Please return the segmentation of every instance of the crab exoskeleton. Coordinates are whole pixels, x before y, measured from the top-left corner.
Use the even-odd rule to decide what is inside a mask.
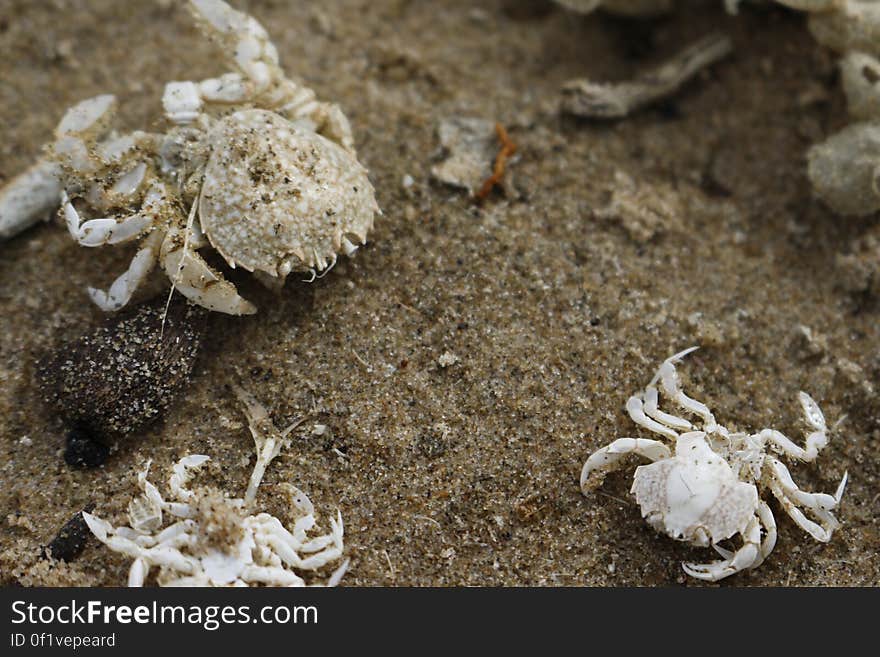
[[[291,505],[299,516],[289,530],[277,518],[267,513],[250,514],[265,469],[279,452],[288,434],[298,423],[282,431],[276,430],[263,406],[241,389],[236,392],[243,403],[257,451],[256,463],[244,498],[231,498],[216,488],[205,486],[191,490],[187,487],[192,474],[210,459],[204,455],[188,455],[174,465],[168,484],[173,498],[167,501],[147,478],[149,463],[137,477],[142,492],[130,502],[128,509],[129,526],[116,527],[93,514],[82,512],[85,522],[93,534],[109,548],[134,559],[129,571],[128,586],[141,586],[154,568],[158,569],[157,582],[164,586],[245,586],[257,584],[276,586],[301,586],[306,583],[297,571],[315,571],[343,558],[343,522],[340,514],[330,520],[331,532],[311,539],[307,535],[316,525],[314,507],[306,494],[290,484],[282,483],[277,486],[288,494]],[[329,577],[327,585],[336,585],[348,568],[347,558]],[[174,522],[164,527],[169,516]]]
[[[684,570],[693,577],[713,581],[760,566],[776,544],[776,524],[770,508],[758,493],[765,490],[774,496],[794,522],[819,542],[828,542],[839,524],[832,512],[840,502],[848,476],[844,474],[834,495],[801,491],[793,480],[787,467],[771,451],[799,461],[813,461],[828,442],[826,421],[817,403],[804,392],[798,393],[805,420],[811,430],[804,449],[776,430],[765,429],[753,434],[734,432],[717,423],[709,408],[683,393],[673,364],[697,348],[693,347],[666,359],[643,393],[629,398],[626,407],[631,419],[641,426],[674,442],[674,455],[663,441],[639,438],[620,438],[593,453],[582,468],[581,487],[584,494],[600,485],[606,473],[620,466],[623,458],[632,453],[654,462],[636,469],[631,491],[647,521],[658,531],[680,541],[703,547],[712,546],[724,559],[706,564],[684,563]],[[702,419],[702,427],[659,409],[659,382],[664,392],[678,407]],[[740,534],[743,544],[733,552],[721,547],[719,543]]]
[[[221,0],[190,0],[189,7],[201,30],[219,45],[235,72],[199,82],[167,83],[162,103],[171,128],[164,134],[137,132],[120,136],[109,129],[116,103],[112,95],[97,96],[70,109],[60,123],[43,161],[15,180],[0,196],[0,235],[10,236],[52,205],[51,196],[61,190],[63,212],[69,232],[80,245],[92,247],[144,238],[128,269],[106,291],[89,289],[90,296],[102,309],[110,311],[122,308],[158,261],[178,291],[204,307],[229,314],[248,314],[256,311],[219,272],[209,266],[197,250],[210,243],[229,265],[255,272],[263,283],[278,287],[292,270],[311,273],[310,281],[333,266],[339,253],[350,255],[365,241],[379,209],[365,168],[358,162],[349,123],[338,106],[318,101],[313,91],[288,79],[279,65],[278,55],[264,28],[254,18],[233,9]],[[85,209],[103,216],[84,220]]]

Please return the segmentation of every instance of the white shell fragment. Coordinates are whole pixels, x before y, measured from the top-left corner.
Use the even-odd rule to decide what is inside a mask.
[[[244,409],[250,431],[254,441],[257,454],[257,460],[244,499],[247,504],[253,502],[266,469],[273,459],[278,456],[288,441],[287,437],[291,431],[301,424],[302,420],[296,421],[282,431],[278,430],[272,422],[266,409],[249,393],[240,387],[236,385],[235,392]],[[307,498],[305,498],[309,514],[313,511]],[[301,503],[297,502],[297,508],[301,508]]]
[[[110,549],[133,558],[128,581],[129,586],[141,587],[153,569],[158,569],[157,582],[162,586],[305,586],[302,571],[317,571],[341,561],[326,581],[329,586],[337,585],[348,568],[348,559],[343,560],[343,522],[339,512],[329,520],[330,533],[314,537],[307,536],[316,524],[313,504],[301,490],[286,483],[277,487],[285,492],[296,520],[288,529],[278,519],[266,513],[249,514],[263,470],[280,449],[283,433],[270,457],[257,440],[257,461],[246,498],[233,498],[212,487],[187,488],[192,474],[210,459],[204,455],[188,455],[173,466],[168,485],[172,497],[167,501],[147,478],[149,462],[137,478],[141,493],[133,499],[128,508],[129,526],[116,527],[95,515],[83,511],[83,518],[93,534]]]
[[[704,564],[684,563],[685,573],[711,582],[760,565],[771,552],[776,544],[776,526],[773,514],[759,493],[772,493],[795,524],[822,543],[830,540],[839,523],[831,512],[838,506],[848,480],[845,472],[834,495],[801,491],[776,453],[797,461],[814,461],[828,442],[826,421],[817,403],[803,391],[797,395],[810,431],[802,448],[777,430],[765,429],[753,434],[734,432],[717,423],[707,407],[682,392],[674,364],[693,351],[695,346],[667,358],[644,391],[629,398],[625,407],[633,422],[673,443],[674,455],[661,439],[620,438],[593,453],[582,467],[580,483],[584,495],[599,486],[607,473],[620,467],[625,457],[634,454],[653,462],[636,468],[631,490],[647,522],[659,532],[692,545],[714,548],[724,559]],[[686,412],[700,417],[704,426],[698,429],[692,422],[659,409],[660,383],[663,394]],[[742,544],[734,552],[720,546],[719,542],[739,536]]]
[[[336,254],[343,251],[347,253],[365,242],[378,209],[366,171],[347,150],[320,135],[292,124],[275,113],[262,110],[244,110],[225,117],[212,130],[208,140],[216,145],[206,168],[199,206],[201,225],[210,242],[231,266],[282,277],[291,271],[323,270],[336,260]]]
[[[433,178],[438,181],[467,191],[471,196],[475,195],[491,172],[492,162],[498,150],[495,123],[481,118],[456,116],[444,119],[440,122],[437,130],[439,139],[446,155],[444,159],[432,167],[431,172]]]

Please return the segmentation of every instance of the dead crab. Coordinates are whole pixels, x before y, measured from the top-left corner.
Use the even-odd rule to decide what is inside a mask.
[[[276,517],[265,513],[246,515],[253,504],[265,469],[279,452],[289,432],[296,424],[281,432],[273,426],[264,408],[244,391],[238,389],[255,443],[257,460],[244,498],[230,498],[220,490],[207,486],[191,490],[187,487],[192,474],[210,459],[204,455],[188,455],[174,465],[168,484],[173,499],[167,501],[147,478],[150,462],[137,476],[141,494],[133,498],[128,508],[129,526],[116,527],[92,514],[83,511],[84,519],[91,532],[110,549],[133,558],[128,580],[129,586],[142,586],[152,568],[158,568],[158,584],[165,586],[244,586],[255,584],[278,586],[302,586],[306,583],[296,571],[315,571],[343,557],[343,522],[340,514],[330,519],[331,533],[310,539],[307,534],[316,524],[313,504],[304,493],[290,484],[280,484],[299,516],[289,531]],[[330,576],[328,585],[337,585],[349,565],[346,559]],[[170,516],[174,522],[163,528],[165,518]]]
[[[839,524],[832,512],[840,501],[848,478],[845,473],[834,495],[801,491],[793,480],[787,467],[770,451],[800,461],[813,461],[828,442],[825,418],[816,402],[802,391],[798,397],[810,431],[803,449],[779,432],[768,428],[754,434],[732,432],[717,423],[709,408],[683,393],[673,364],[697,348],[692,347],[665,360],[643,393],[629,398],[626,407],[631,419],[646,429],[674,441],[674,456],[663,441],[638,438],[620,438],[593,453],[583,466],[580,483],[584,494],[600,485],[606,473],[620,466],[623,458],[632,453],[654,462],[637,468],[631,489],[649,525],[675,539],[701,547],[712,546],[724,559],[706,564],[683,563],[686,574],[711,582],[760,565],[774,548],[777,534],[775,520],[768,504],[759,497],[759,489],[767,489],[799,527],[819,541],[828,542]],[[684,410],[701,418],[702,428],[658,408],[658,382],[667,396]],[[731,552],[718,544],[738,534],[742,537],[742,546]]]
[[[333,266],[339,253],[350,255],[365,241],[378,208],[365,168],[357,160],[349,123],[338,106],[316,100],[314,92],[289,80],[280,67],[277,52],[264,28],[252,17],[234,10],[221,0],[190,0],[189,7],[201,30],[219,45],[235,72],[199,82],[172,82],[166,85],[162,103],[171,128],[164,134],[137,132],[121,136],[109,130],[116,99],[110,94],[89,99],[70,109],[60,123],[44,160],[15,180],[0,195],[0,234],[7,236],[28,225],[57,198],[60,183],[63,212],[69,232],[80,245],[92,247],[144,238],[127,271],[106,290],[89,289],[90,296],[104,311],[122,308],[158,261],[162,264],[175,289],[205,308],[235,315],[254,313],[256,308],[196,252],[209,243],[230,266],[255,271],[262,282],[278,286],[291,271],[309,272],[312,279]],[[103,216],[85,220],[80,216],[85,206]]]

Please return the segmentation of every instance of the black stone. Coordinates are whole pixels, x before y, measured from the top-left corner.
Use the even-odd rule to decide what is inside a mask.
[[[108,317],[102,325],[69,343],[61,345],[48,354],[38,365],[36,376],[41,395],[67,426],[84,429],[93,437],[108,444],[140,430],[161,417],[189,381],[208,312],[178,299],[173,300],[166,315],[165,300],[159,300],[133,308],[126,313]],[[98,448],[78,446],[68,452],[76,454],[82,447],[96,453]]]
[[[95,439],[86,431],[80,428],[75,428],[68,433],[67,442],[64,458],[68,465],[78,468],[93,468],[102,465],[108,457],[110,451],[108,447]]]
[[[48,555],[55,559],[70,562],[77,558],[81,553],[91,533],[86,524],[81,512],[77,512],[71,519],[66,522],[46,548]],[[95,507],[90,504],[83,510],[90,511]]]

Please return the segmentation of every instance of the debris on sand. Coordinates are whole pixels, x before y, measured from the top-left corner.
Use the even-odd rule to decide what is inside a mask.
[[[699,72],[730,54],[732,50],[732,41],[724,35],[714,34],[699,40],[658,67],[634,80],[616,83],[597,83],[584,79],[572,80],[563,87],[562,111],[576,116],[597,119],[616,119],[625,117],[635,111],[672,95]]]
[[[438,130],[440,141],[447,157],[432,168],[431,172],[434,178],[440,182],[465,190],[473,197],[481,200],[487,197],[493,188],[502,182],[508,158],[515,153],[516,147],[501,124],[483,119],[468,117],[452,117],[441,121]]]

